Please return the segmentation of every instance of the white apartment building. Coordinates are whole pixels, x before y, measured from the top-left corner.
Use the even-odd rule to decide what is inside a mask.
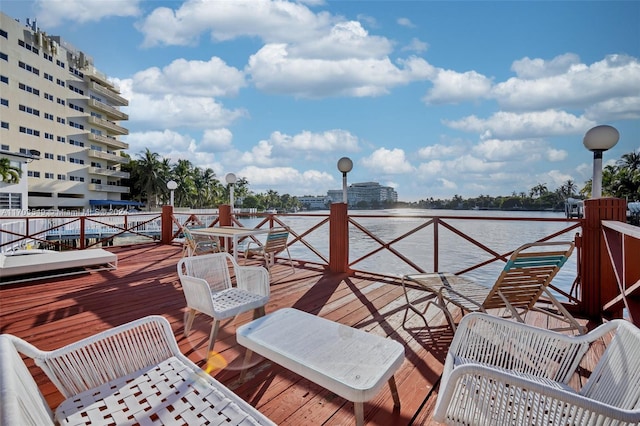
[[[327,196],[300,196],[296,197],[303,207],[305,207],[311,210],[320,210],[327,209],[331,201]]]
[[[376,182],[352,183],[347,189],[348,206],[356,206],[361,202],[366,202],[371,206],[377,204],[393,203],[397,202],[397,192],[391,187],[382,186]],[[329,190],[327,195],[333,204],[343,202],[343,190]]]
[[[94,67],[93,60],[87,53],[78,50],[58,36],[49,36],[38,28],[35,22],[22,23],[0,12],[0,157],[5,153],[14,153],[29,157],[28,172],[21,178],[27,181],[28,205],[16,206],[14,202],[11,208],[30,209],[82,210],[104,205],[127,205],[131,203],[121,201],[121,195],[129,192],[129,188],[121,183],[130,176],[121,170],[122,165],[128,163],[129,159],[119,154],[129,146],[118,137],[128,134],[128,130],[119,124],[129,118],[119,107],[128,106],[128,100],[122,97],[116,87]],[[19,199],[11,193],[12,187],[0,185],[0,198]]]

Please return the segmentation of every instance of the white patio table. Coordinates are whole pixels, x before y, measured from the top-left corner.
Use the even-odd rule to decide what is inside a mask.
[[[385,382],[389,383],[395,407],[400,407],[400,402],[393,374],[404,362],[404,348],[399,342],[360,330],[291,308],[283,308],[237,328],[237,342],[248,349],[240,379],[244,378],[252,352],[259,354],[354,403],[357,426],[364,425],[364,402],[374,397]]]
[[[230,238],[232,242],[234,260],[238,261],[238,252],[236,248],[238,244],[239,239],[246,237],[262,234],[265,234],[269,232],[269,228],[263,229],[257,229],[240,227],[226,226],[221,226],[217,227],[213,227],[190,229],[191,234],[213,237],[225,238],[225,246],[228,251]]]

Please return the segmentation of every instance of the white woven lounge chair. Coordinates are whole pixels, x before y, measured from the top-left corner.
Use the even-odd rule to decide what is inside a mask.
[[[547,330],[481,313],[471,313],[460,322],[447,356],[433,419],[448,424],[475,425],[640,425],[640,330],[626,320],[614,320],[604,324],[585,335],[573,336]],[[610,333],[614,335],[585,384],[577,391],[568,385],[591,343]]]
[[[184,336],[188,335],[197,312],[213,317],[213,323],[208,346],[207,354],[211,353],[217,336],[221,320],[231,318],[247,311],[254,310],[254,319],[265,314],[264,307],[269,300],[270,292],[269,274],[266,269],[258,266],[239,266],[231,255],[225,252],[183,258],[178,262],[177,269],[187,304],[185,315]],[[234,287],[231,279],[230,268],[234,270],[236,286]]]
[[[0,425],[36,426],[77,424],[106,425],[141,424],[188,425],[207,424],[243,425],[274,425],[270,420],[192,362],[180,352],[168,321],[160,316],[150,316],[106,331],[53,351],[42,351],[20,338],[5,334],[0,336]],[[19,353],[34,359],[35,363],[42,369],[66,399],[52,412]]]

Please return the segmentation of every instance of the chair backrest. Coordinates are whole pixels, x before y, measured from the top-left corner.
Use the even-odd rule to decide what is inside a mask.
[[[177,265],[178,274],[181,279],[185,275],[206,280],[212,292],[215,292],[231,288],[232,284],[231,278],[229,270],[230,266],[236,267],[233,257],[227,253],[222,252],[182,258]]]
[[[286,228],[272,228],[267,236],[266,241],[264,247],[264,253],[279,253],[287,248],[287,243],[289,232]]]
[[[632,410],[640,410],[640,329],[625,320],[614,320],[618,323],[615,334],[597,364],[587,382],[580,391],[582,395],[608,405],[623,409]]]
[[[11,340],[5,336],[0,335],[0,395],[0,425],[53,425],[53,415],[38,387]]]
[[[500,275],[482,305],[484,309],[505,308],[504,296],[514,308],[524,308],[529,309],[533,307],[549,284],[571,255],[574,248],[574,242],[542,242],[526,244],[515,250],[505,265]]]

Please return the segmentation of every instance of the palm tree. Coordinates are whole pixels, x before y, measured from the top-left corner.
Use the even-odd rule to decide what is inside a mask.
[[[148,210],[158,205],[158,194],[162,193],[166,186],[162,172],[162,162],[159,160],[160,154],[151,152],[147,147],[144,152],[139,154],[139,159],[137,162],[137,176],[138,180],[137,184],[140,186],[142,194],[146,196]]]
[[[0,158],[0,177],[3,182],[10,184],[14,184],[19,182],[22,175],[22,169],[18,166],[13,165],[7,156]]]
[[[621,167],[625,167],[630,169],[631,171],[635,171],[640,169],[640,151],[635,151],[630,153],[622,155],[621,160],[618,160],[617,165]]]
[[[198,189],[196,186],[196,177],[197,173],[189,160],[180,159],[173,167],[172,172],[172,176],[179,184],[175,194],[175,202],[177,206],[188,207],[194,206],[197,202],[198,193]]]

